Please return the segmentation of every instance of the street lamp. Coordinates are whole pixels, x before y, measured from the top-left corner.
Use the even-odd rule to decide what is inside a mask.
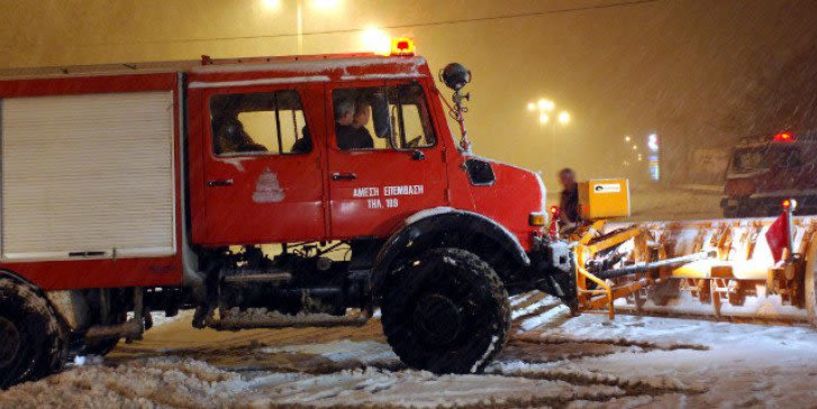
[[[339,0],[312,0],[311,4],[314,9],[322,10],[326,10],[335,8],[339,6],[341,1]]]
[[[303,54],[303,27],[304,23],[303,0],[296,0],[297,37],[297,45],[298,55]],[[339,7],[340,0],[312,0],[311,5],[314,10],[324,11]],[[271,2],[276,3],[280,3],[281,0],[263,0],[267,3]]]
[[[557,125],[565,127],[570,123],[571,119],[570,113],[564,110],[556,113],[556,103],[552,100],[545,98],[540,98],[535,101],[528,102],[526,106],[528,112],[534,113],[538,115],[538,121],[540,126],[549,128],[549,133],[548,137],[550,146],[551,163],[555,165],[555,147],[556,141]]]
[[[391,50],[391,40],[389,35],[384,31],[376,27],[370,27],[361,32],[361,39],[364,49],[382,55],[388,55]]]
[[[570,122],[571,118],[570,114],[566,111],[561,111],[558,116],[558,122],[563,125],[567,125]]]
[[[557,114],[553,113],[556,108],[556,103],[552,100],[545,98],[541,98],[534,102],[528,102],[526,106],[528,112],[537,113],[538,117],[539,123],[543,125],[550,124],[557,124],[564,126],[568,125],[572,119],[569,112],[562,110]]]
[[[263,0],[263,5],[267,8],[272,10],[276,10],[280,8],[281,4],[281,0]]]
[[[549,112],[553,111],[555,108],[555,103],[551,100],[542,98],[538,100],[537,104],[540,111],[544,111]]]
[[[304,0],[295,0],[296,7],[297,54],[303,54],[304,16]],[[341,4],[342,0],[309,0],[310,8],[317,11],[330,11],[338,8]],[[283,0],[260,0],[261,4],[268,10],[278,10],[282,7]]]

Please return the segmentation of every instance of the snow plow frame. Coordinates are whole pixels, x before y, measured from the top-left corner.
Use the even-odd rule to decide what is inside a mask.
[[[773,314],[751,317],[771,321],[806,321],[816,323],[815,270],[817,261],[817,217],[792,217],[789,210],[789,245],[779,263],[770,259],[764,235],[774,218],[696,221],[652,222],[625,225],[599,220],[586,224],[571,235],[577,264],[577,287],[580,311],[606,310],[612,320],[617,311],[641,314],[677,315],[665,305],[685,292],[702,305],[711,304],[711,314],[700,309],[685,315],[742,318],[747,315],[724,313],[724,304],[739,310],[750,296],[761,300],[776,295],[782,308],[793,307],[806,312],[805,317],[781,318]]]

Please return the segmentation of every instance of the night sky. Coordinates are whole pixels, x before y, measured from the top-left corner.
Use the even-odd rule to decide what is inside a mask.
[[[361,29],[378,26],[394,36],[411,36],[435,72],[451,60],[461,62],[473,71],[472,100],[467,118],[477,153],[542,171],[551,187],[553,172],[564,166],[575,166],[581,177],[630,176],[621,163],[636,158],[623,136],[629,135],[643,147],[647,133],[657,132],[663,142],[665,175],[683,175],[675,170],[688,166],[684,156],[695,147],[727,147],[745,135],[788,127],[786,112],[796,110],[809,101],[800,84],[781,84],[795,72],[813,72],[817,26],[817,2],[757,0],[737,1],[651,0],[631,2],[614,0],[578,1],[438,1],[304,0],[303,52],[310,54],[362,51]],[[116,1],[100,0],[0,0],[0,68],[197,59],[203,54],[224,57],[295,54],[297,50],[295,0],[221,0],[217,1],[171,0]],[[542,97],[550,99],[573,116],[569,126],[542,126],[525,105]],[[779,102],[791,95],[788,106]]]

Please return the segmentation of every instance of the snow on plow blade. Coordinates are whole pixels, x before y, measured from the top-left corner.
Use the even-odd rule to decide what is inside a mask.
[[[606,309],[612,318],[618,312],[676,316],[704,316],[713,318],[771,322],[815,322],[815,272],[817,257],[817,217],[793,217],[791,225],[791,245],[782,260],[776,261],[765,236],[776,219],[770,218],[659,222],[631,224],[606,223],[601,220],[584,227],[570,238],[576,241],[577,281],[580,305],[583,310]]]

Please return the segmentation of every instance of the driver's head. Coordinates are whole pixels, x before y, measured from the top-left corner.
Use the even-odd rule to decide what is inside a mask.
[[[564,188],[572,188],[576,183],[576,179],[575,172],[570,168],[565,168],[560,170],[558,174],[559,180],[561,184]]]
[[[343,99],[336,102],[335,107],[335,119],[337,124],[347,126],[352,124],[354,120],[355,110],[355,105],[352,101],[347,99]]]
[[[353,121],[353,125],[358,128],[366,126],[369,122],[371,117],[371,105],[368,101],[362,100],[357,102],[354,116]]]
[[[221,131],[221,136],[226,142],[231,143],[239,143],[243,141],[245,133],[243,129],[243,125],[237,118],[233,117],[229,117],[224,120],[222,124]]]

